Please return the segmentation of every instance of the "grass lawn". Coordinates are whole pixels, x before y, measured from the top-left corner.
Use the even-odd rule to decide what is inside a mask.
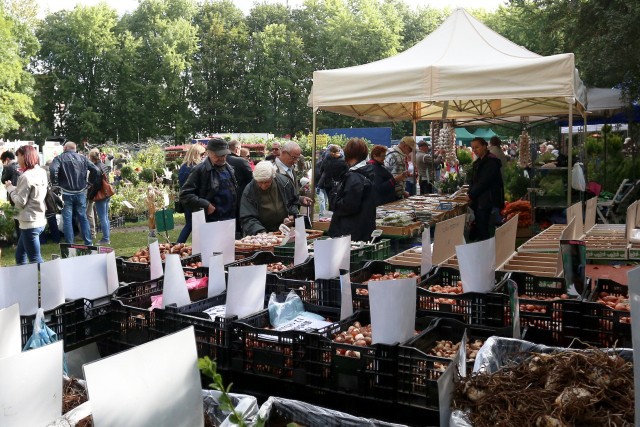
[[[115,228],[111,230],[111,245],[115,250],[117,256],[130,256],[140,249],[148,246],[148,222],[141,222],[139,223],[125,223],[125,227]],[[12,266],[16,264],[15,259],[15,246],[2,248],[2,255],[0,259],[0,266]],[[170,241],[175,242],[184,224],[184,214],[175,214],[174,219],[175,225],[174,229],[168,232]],[[41,246],[41,252],[42,256],[45,261],[52,259],[52,254],[60,254],[59,245],[54,243],[48,243]],[[158,238],[160,242],[166,242],[165,232],[158,233]],[[98,233],[98,241],[101,237],[101,233]],[[190,244],[190,238],[187,243]],[[81,241],[76,243],[82,244]]]

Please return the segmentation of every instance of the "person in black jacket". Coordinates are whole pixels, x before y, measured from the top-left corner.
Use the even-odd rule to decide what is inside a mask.
[[[18,164],[14,153],[8,150],[3,152],[0,156],[3,166],[1,178],[3,183],[9,180],[12,182],[12,185],[16,186],[18,178],[20,174],[18,170]]]
[[[240,215],[244,235],[255,235],[259,233],[278,231],[281,224],[292,225],[295,217],[298,213],[298,197],[291,181],[282,175],[277,173],[274,165],[270,161],[259,162],[253,173],[254,178],[246,188],[241,198]]]
[[[344,174],[349,168],[342,155],[340,152],[340,147],[336,145],[331,145],[328,149],[328,153],[321,165],[320,172],[319,187],[324,190],[329,202],[329,210],[333,210],[333,204],[338,184]]]
[[[208,141],[207,149],[207,159],[203,161],[194,167],[180,191],[179,199],[182,204],[193,211],[204,209],[206,221],[210,222],[228,220],[236,217],[238,199],[237,186],[233,169],[226,161],[227,156],[230,152],[226,140],[215,138]]]
[[[76,152],[76,146],[74,142],[69,141],[64,144],[64,152],[54,158],[49,168],[52,185],[61,187],[64,204],[62,215],[64,224],[63,228],[64,238],[67,243],[74,243],[74,236],[72,218],[74,213],[80,224],[80,229],[85,245],[92,245],[92,239],[89,222],[86,215],[87,196],[86,192],[88,184],[97,186],[101,184],[101,171],[85,157]],[[89,183],[86,181],[89,176]]]
[[[375,199],[372,195],[372,182],[374,178],[373,167],[366,163],[368,148],[364,140],[357,138],[351,138],[344,147],[345,160],[350,168],[344,173],[338,186],[334,204],[334,209],[328,233],[329,237],[338,237],[350,234],[352,241],[368,241],[375,227],[376,210]]]
[[[238,199],[240,199],[246,187],[251,181],[253,178],[251,166],[248,161],[240,156],[241,145],[239,141],[235,140],[231,140],[229,143],[229,147],[230,153],[227,157],[227,163],[233,168],[238,190]],[[239,235],[241,233],[240,214],[240,203],[237,203],[236,222],[236,231]]]
[[[478,137],[471,140],[471,145],[473,152],[477,158],[472,165],[472,172],[468,196],[475,218],[475,225],[471,228],[470,239],[476,241],[489,239],[495,230],[495,221],[492,221],[492,212],[494,215],[496,210],[501,210],[504,206],[504,187],[501,172],[501,163],[499,159],[493,155],[489,153],[487,140]]]
[[[374,175],[373,184],[373,195],[376,201],[376,206],[378,206],[398,200],[398,199],[395,189],[396,179],[384,165],[384,159],[388,148],[381,145],[375,145],[371,151],[371,159],[368,163],[372,166]],[[403,180],[405,177],[405,172],[397,176],[397,180]]]

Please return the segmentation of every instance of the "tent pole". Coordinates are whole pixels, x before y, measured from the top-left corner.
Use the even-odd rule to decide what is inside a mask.
[[[317,110],[313,108],[312,127],[312,154],[311,175],[311,179],[310,188],[315,194],[315,187],[316,179],[315,174],[316,168],[315,166],[317,161],[316,157],[317,153],[316,142],[316,120]],[[310,215],[312,222],[315,215],[315,197],[312,198],[313,201],[310,207]]]
[[[414,107],[412,123],[412,128],[413,138],[416,143],[416,149],[412,150],[413,175],[414,181],[414,190],[415,194],[419,193],[418,188],[419,190],[419,179],[417,176],[417,158],[416,160],[417,143],[416,139],[417,133],[417,124],[416,113],[417,103],[414,102],[413,105]]]
[[[582,159],[584,163],[585,182],[589,182],[587,171],[586,143],[587,135],[588,115],[588,111],[583,111],[582,115],[584,126],[583,124],[582,147]]]
[[[567,198],[567,207],[571,206],[572,181],[572,153],[573,143],[572,138],[573,116],[573,104],[570,104],[569,109],[568,124],[569,128],[568,135],[567,151],[568,163],[568,181]],[[568,217],[566,221],[571,221]]]

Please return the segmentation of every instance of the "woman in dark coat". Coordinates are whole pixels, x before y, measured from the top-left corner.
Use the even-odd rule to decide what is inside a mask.
[[[338,186],[334,204],[334,209],[328,233],[329,237],[338,237],[350,234],[352,241],[365,241],[370,239],[371,234],[375,228],[376,207],[375,200],[372,196],[373,167],[366,162],[368,151],[367,145],[362,139],[352,138],[344,147],[345,160],[350,168],[344,173]]]
[[[376,201],[376,206],[378,206],[398,200],[395,190],[396,179],[384,165],[384,159],[388,148],[381,145],[375,145],[371,151],[371,160],[368,162],[372,167],[374,175],[373,183],[373,195]],[[404,179],[404,174],[398,175],[398,179]]]
[[[504,187],[501,172],[501,161],[496,157],[489,153],[487,141],[480,137],[472,139],[471,143],[472,149],[477,158],[473,163],[469,190],[468,195],[475,218],[475,223],[470,236],[471,240],[477,241],[489,239],[492,233],[495,229],[495,221],[490,220],[497,209],[498,213],[504,206]]]
[[[326,157],[321,164],[320,171],[319,188],[323,189],[325,192],[329,201],[329,210],[332,210],[332,204],[335,197],[335,192],[340,179],[349,168],[349,167],[343,158],[340,152],[340,148],[336,145],[331,145],[328,150]]]

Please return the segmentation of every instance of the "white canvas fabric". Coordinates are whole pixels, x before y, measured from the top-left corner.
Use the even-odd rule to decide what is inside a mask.
[[[309,104],[315,110],[324,110],[376,122],[407,120],[438,120],[442,118],[443,108],[447,106],[446,118],[451,119],[516,116],[530,116],[544,114],[566,114],[571,103],[579,111],[583,110],[587,100],[586,90],[575,67],[574,55],[569,53],[543,57],[515,44],[482,24],[463,9],[456,9],[441,26],[413,47],[397,55],[367,64],[339,69],[315,71]]]

